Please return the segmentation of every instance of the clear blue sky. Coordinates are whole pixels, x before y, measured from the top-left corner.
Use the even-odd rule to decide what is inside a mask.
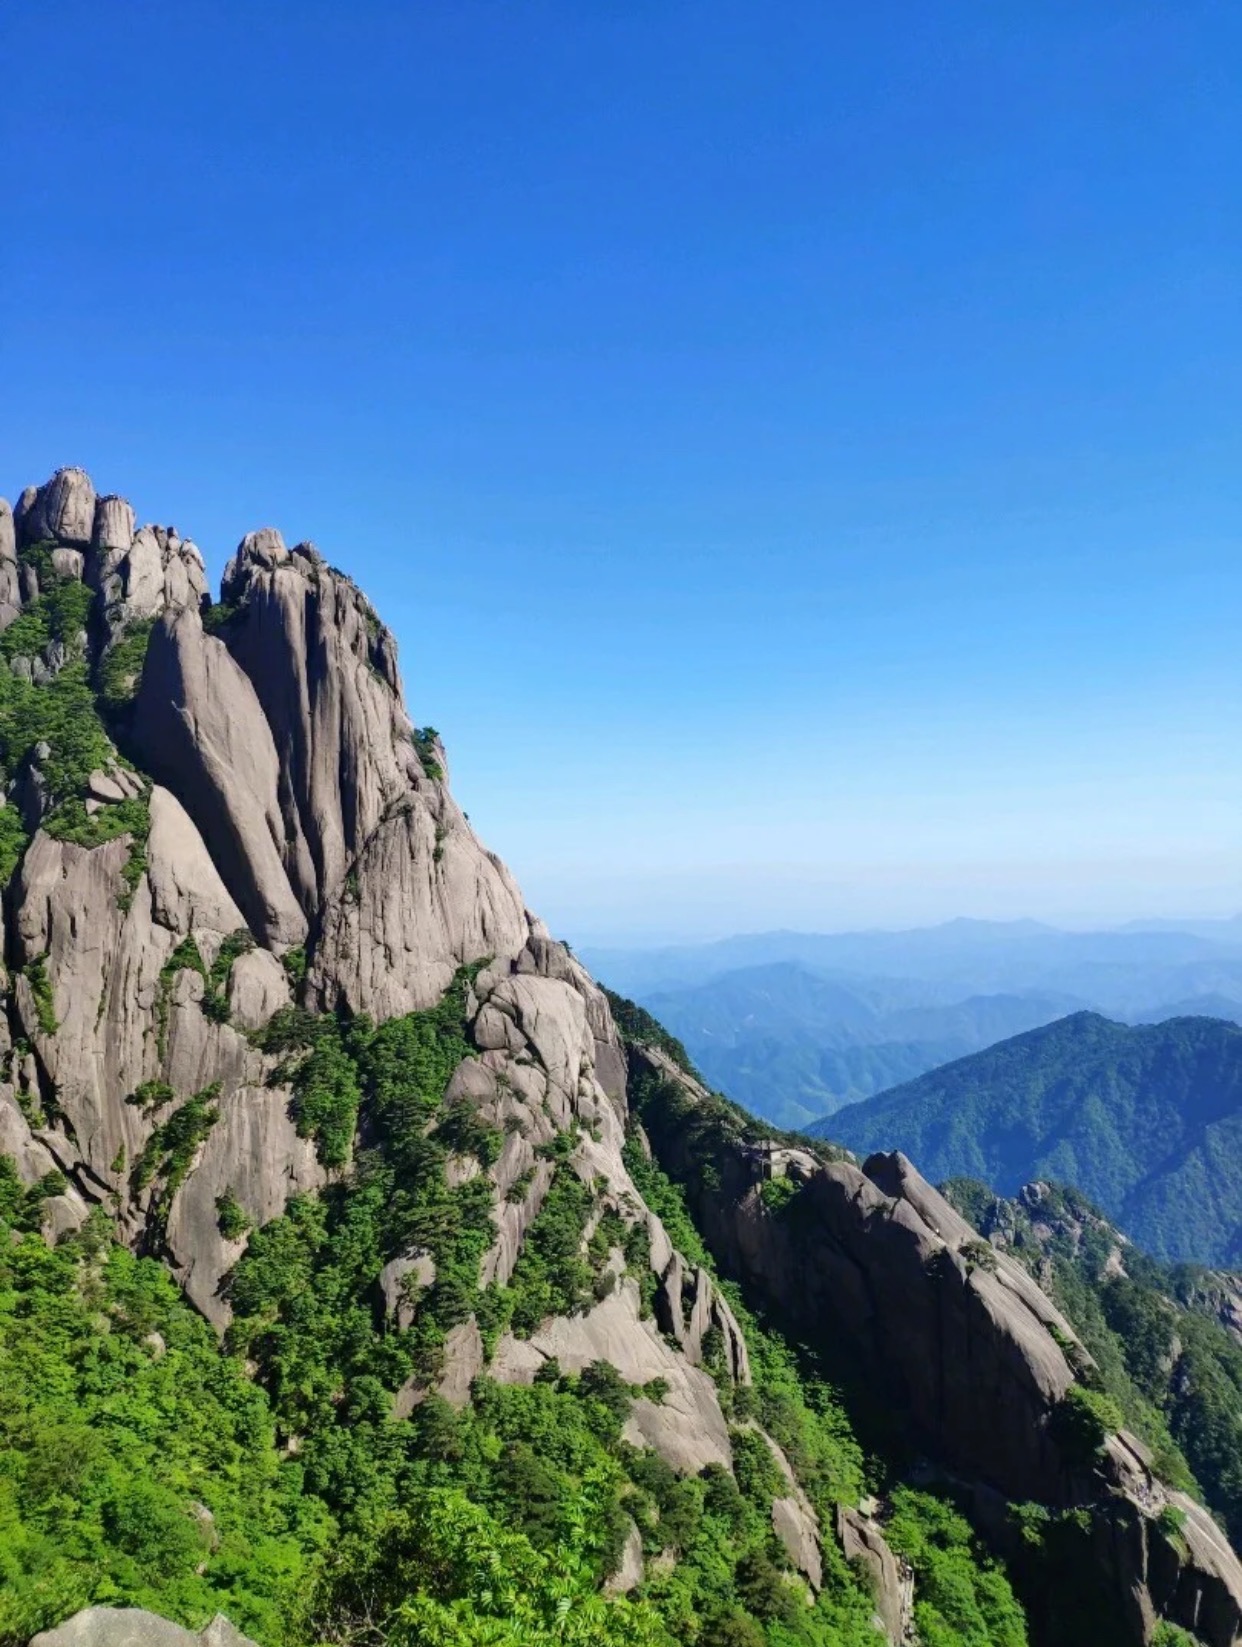
[[[5,84],[0,103],[0,492],[72,462],[200,541],[216,574],[242,530],[270,521],[353,571],[399,634],[412,715],[446,734],[458,797],[557,929],[583,941],[706,935],[766,926],[894,925],[964,913],[1093,919],[1242,908],[1242,555],[1242,99],[1242,9],[1231,3],[665,0],[422,0],[412,3],[7,0],[0,17]]]

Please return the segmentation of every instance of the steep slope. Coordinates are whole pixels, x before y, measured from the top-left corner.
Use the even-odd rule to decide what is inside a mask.
[[[0,1642],[11,1647],[93,1603],[137,1603],[200,1631],[217,1606],[265,1647],[337,1642],[856,1647],[923,1637],[1022,1647],[1028,1627],[981,1534],[1024,1571],[1007,1503],[1037,1499],[1063,1532],[1061,1579],[1112,1606],[1117,1643],[1147,1643],[1161,1618],[1194,1625],[1211,1647],[1242,1640],[1242,1568],[1201,1510],[1170,1495],[1074,1387],[1087,1363],[1065,1321],[1021,1269],[975,1263],[962,1224],[900,1158],[857,1167],[750,1134],[675,1061],[676,1043],[604,992],[534,917],[449,793],[441,742],[406,717],[392,639],[350,579],[268,528],[244,538],[212,604],[197,549],[67,469],[0,512],[0,736],[6,975],[0,1035],[0,1381]],[[877,1480],[840,1398],[816,1372],[834,1362],[909,1415]],[[1061,1611],[1034,1616],[1038,1644],[1096,1642]],[[904,1444],[918,1440],[938,1467],[921,1485],[904,1478]]]
[[[1022,1035],[833,1115],[813,1129],[855,1149],[900,1148],[917,1160],[932,1179],[976,1176],[1007,1195],[1036,1177],[1074,1184],[1106,1211],[1131,1237],[1160,1257],[1229,1265],[1242,1256],[1242,1030],[1230,1022],[1190,1017],[1131,1028],[1085,1012]]]
[[[774,1139],[741,1111],[709,1092],[638,1021],[631,1030],[632,1098],[653,1146],[679,1184],[723,1270],[767,1302],[774,1318],[853,1384],[890,1458],[908,1447],[922,1454],[921,1477],[946,1482],[1009,1561],[1036,1639],[1064,1647],[1164,1639],[1161,1615],[1209,1642],[1235,1642],[1242,1634],[1242,1568],[1210,1515],[1177,1485],[1190,1483],[1184,1460],[1171,1449],[1171,1469],[1126,1428],[1084,1343],[1024,1267],[986,1242],[899,1154],[826,1161],[789,1140]]]
[[[999,1197],[978,1181],[957,1179],[941,1187],[947,1198],[992,1245],[1017,1257],[1056,1300],[1093,1354],[1108,1392],[1174,1475],[1181,1468],[1171,1452],[1178,1447],[1214,1512],[1220,1516],[1236,1541],[1242,1532],[1242,1350],[1242,1285],[1238,1277],[1187,1265],[1165,1266],[1145,1255],[1077,1191],[1044,1182],[1025,1185],[1013,1199]]]

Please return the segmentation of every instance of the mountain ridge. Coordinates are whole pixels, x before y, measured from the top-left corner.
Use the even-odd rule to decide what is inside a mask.
[[[920,1156],[934,1178],[978,1177],[1006,1195],[1035,1178],[1073,1183],[1158,1257],[1213,1263],[1233,1263],[1242,1234],[1242,1208],[1230,1190],[1242,1113],[1242,1031],[1232,1022],[1206,1017],[1182,1017],[1155,1024],[1124,1025],[1086,1011],[1025,1033],[836,1113],[813,1129],[858,1149],[898,1145]]]
[[[1017,1265],[979,1263],[968,1227],[899,1155],[857,1164],[761,1127],[702,1088],[658,1023],[607,994],[532,913],[449,792],[443,743],[407,715],[392,637],[352,581],[269,527],[244,537],[212,602],[197,548],[69,468],[0,510],[0,704],[5,983],[0,1023],[0,1376],[4,1381],[1,1644],[15,1647],[95,1603],[135,1603],[199,1628],[220,1605],[264,1647],[367,1640],[640,1647],[855,1647],[960,1629],[1001,1647],[1147,1647],[1158,1622],[1196,1625],[1212,1647],[1242,1639],[1242,1568],[1203,1508],[1162,1478],[1089,1386],[1090,1360],[1068,1323]],[[835,1344],[853,1343],[900,1439],[869,1463],[846,1404],[818,1371]],[[1052,1531],[1024,1541],[1017,1504],[1035,1496]],[[938,1461],[929,1490],[908,1477],[907,1448]],[[1110,1633],[1074,1622],[1082,1586]],[[992,1457],[978,1445],[981,1410],[1005,1445]],[[806,1286],[817,1253],[840,1287]]]

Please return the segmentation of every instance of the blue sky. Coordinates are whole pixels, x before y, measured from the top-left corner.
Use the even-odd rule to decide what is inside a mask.
[[[0,261],[0,492],[73,462],[201,543],[215,573],[243,530],[270,521],[353,571],[399,635],[412,715],[445,733],[459,798],[556,929],[584,941],[693,937],[770,926],[896,925],[963,914],[1093,920],[1242,908],[1242,556],[1242,256],[1242,10],[1230,3],[736,3],[732,0],[422,0],[416,4],[7,1],[0,23],[7,73],[0,125],[5,231]]]

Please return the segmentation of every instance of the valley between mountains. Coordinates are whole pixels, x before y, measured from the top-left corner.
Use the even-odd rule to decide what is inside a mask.
[[[0,1060],[0,1644],[51,1647],[311,1647],[542,1647],[550,1643],[722,1647],[1129,1647],[1242,1642],[1242,1566],[1232,1548],[1242,1457],[1225,1388],[1238,1378],[1225,1276],[1182,1288],[1087,1205],[1002,1182],[932,1188],[905,1154],[784,1133],[717,1094],[655,1017],[602,987],[538,918],[452,796],[443,741],[407,714],[393,637],[349,576],[267,527],[242,539],[213,598],[198,547],[67,468],[0,509],[0,846],[5,940]]]

